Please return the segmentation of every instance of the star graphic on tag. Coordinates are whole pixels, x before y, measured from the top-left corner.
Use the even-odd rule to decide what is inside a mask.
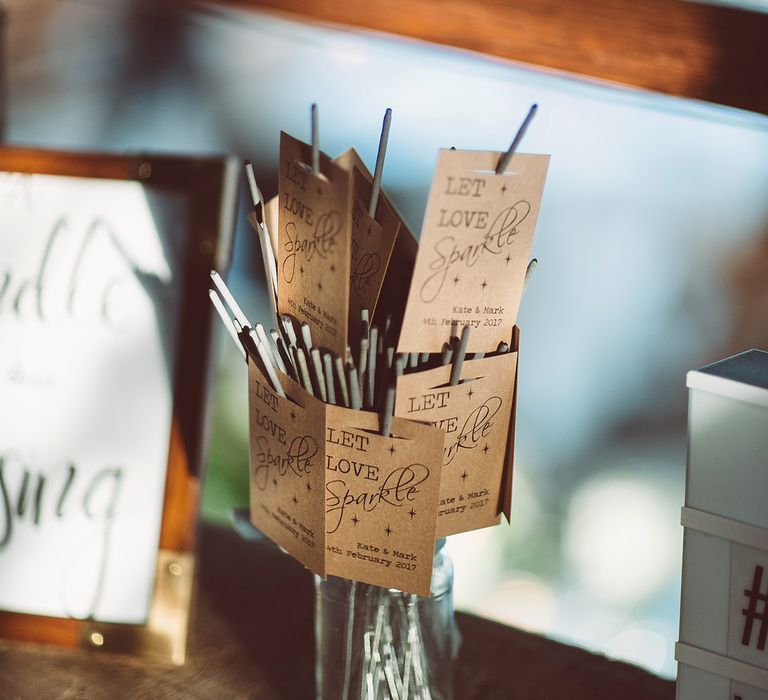
[[[391,527],[388,524],[384,531],[388,535],[386,536],[390,536],[391,535],[393,531]]]
[[[416,513],[414,509],[412,507],[408,512],[409,515],[412,520],[415,517]]]
[[[355,514],[351,519],[353,526],[355,526],[359,523],[359,519]]]
[[[465,471],[460,475],[460,477],[464,482],[468,477],[469,476],[468,474],[465,469]]]

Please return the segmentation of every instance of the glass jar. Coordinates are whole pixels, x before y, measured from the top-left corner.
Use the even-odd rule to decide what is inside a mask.
[[[317,698],[324,700],[449,700],[453,698],[452,662],[458,652],[459,636],[454,620],[453,599],[453,565],[444,548],[445,539],[439,539],[435,546],[430,598],[423,597],[331,576],[326,580],[316,576],[316,678]]]

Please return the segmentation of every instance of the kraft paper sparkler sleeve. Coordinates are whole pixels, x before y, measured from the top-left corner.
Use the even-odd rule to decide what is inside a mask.
[[[394,419],[391,437],[379,435],[379,416],[373,413],[328,406],[326,430],[326,501],[327,573],[429,596],[434,548],[437,504],[440,485],[440,458],[443,446],[443,433],[430,426],[407,420]]]
[[[418,244],[404,219],[386,194],[382,189],[377,210],[377,219],[383,221],[386,213],[379,214],[384,200],[386,206],[397,218],[399,226],[382,282],[377,304],[372,317],[375,324],[383,328],[388,316],[394,328],[400,328],[402,321],[418,248]],[[350,172],[356,169],[361,173],[367,182],[372,183],[373,177],[354,148],[351,148],[336,157],[335,162]]]
[[[395,414],[404,418],[426,421],[445,432],[436,532],[439,537],[498,524],[500,495],[507,466],[507,449],[515,392],[517,361],[517,352],[509,352],[498,356],[464,362],[458,385],[449,386],[451,367],[445,366],[401,376],[398,381]]]
[[[394,418],[391,437],[379,435],[379,414],[348,409],[322,403],[282,374],[281,380],[288,397],[282,398],[275,393],[254,362],[249,363],[250,464],[251,522],[308,568],[323,576],[330,574],[423,595],[429,594],[444,435],[442,431],[426,424]]]
[[[328,349],[344,357],[347,344],[347,324],[350,287],[337,281],[349,279],[351,248],[351,191],[349,174],[325,155],[320,153],[320,175],[316,177],[306,165],[311,159],[311,146],[281,132],[278,220],[278,310],[309,324],[315,345]]]
[[[516,325],[549,156],[513,154],[505,173],[495,174],[500,152],[440,151],[419,245],[383,191],[371,217],[372,175],[352,148],[333,161],[320,153],[320,176],[308,166],[312,147],[282,133],[279,195],[265,205],[264,216],[277,252],[278,310],[309,326],[311,337],[283,319],[277,344],[292,378],[271,368],[263,341],[256,343],[262,359],[249,363],[251,522],[312,571],[428,596],[435,538],[499,524],[501,514],[510,515],[520,334]],[[395,385],[393,414],[384,400],[391,385]],[[375,406],[376,412],[344,408],[341,404]]]
[[[502,342],[510,343],[522,294],[549,158],[545,155],[514,154],[506,173],[495,175],[495,168],[502,154],[496,152],[441,150],[431,188],[397,352],[440,352],[453,322],[473,327],[467,352],[491,352]]]
[[[251,517],[253,524],[305,566],[321,575],[325,575],[325,533],[322,494],[324,490],[323,443],[324,405],[306,393],[285,376],[281,376],[282,383],[291,398],[277,396],[254,362],[249,362],[250,475]]]
[[[354,331],[358,330],[362,310],[367,309],[373,318],[392,252],[400,228],[400,222],[396,214],[384,197],[379,197],[375,219],[369,215],[368,206],[370,201],[372,186],[365,176],[357,167],[353,167],[351,176],[353,189],[352,212],[352,233],[349,311],[350,344],[354,347],[359,343],[359,337],[355,337]]]

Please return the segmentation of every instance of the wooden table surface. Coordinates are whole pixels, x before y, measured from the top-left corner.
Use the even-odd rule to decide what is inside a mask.
[[[252,698],[260,700],[301,700],[314,698],[313,582],[310,573],[268,544],[244,542],[234,532],[206,525],[200,533],[200,576],[193,616],[186,667],[178,668],[95,652],[74,652],[0,641],[0,699],[139,698]],[[455,700],[540,700],[569,699],[673,700],[674,684],[631,666],[469,615],[458,614],[463,643],[455,671]]]

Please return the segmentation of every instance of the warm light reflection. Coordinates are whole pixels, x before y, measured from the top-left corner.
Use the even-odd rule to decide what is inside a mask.
[[[546,633],[551,630],[557,610],[556,596],[550,585],[536,576],[522,572],[514,572],[509,578],[496,584],[486,595],[475,599],[472,612],[533,632]]]
[[[655,673],[660,673],[663,669],[670,653],[671,647],[667,640],[676,630],[665,628],[663,634],[656,630],[639,625],[629,625],[609,638],[603,648],[604,653],[610,657],[626,661],[642,666]]]
[[[628,605],[640,602],[658,590],[664,583],[678,550],[677,541],[670,537],[668,497],[656,485],[643,478],[642,471],[622,475],[599,474],[588,479],[579,488],[571,501],[565,526],[565,553],[569,563],[582,583],[598,595],[616,603]]]

